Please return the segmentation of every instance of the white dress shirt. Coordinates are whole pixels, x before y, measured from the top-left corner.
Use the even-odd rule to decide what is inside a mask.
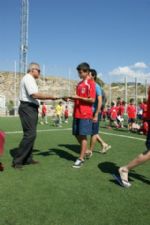
[[[39,105],[39,101],[38,100],[33,98],[32,95],[33,94],[38,93],[38,88],[35,78],[30,74],[26,74],[21,81],[20,88],[20,95],[19,97],[20,101],[29,102],[34,104]]]

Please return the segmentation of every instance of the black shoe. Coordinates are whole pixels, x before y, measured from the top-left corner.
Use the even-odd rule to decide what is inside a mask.
[[[4,167],[2,163],[0,163],[0,172],[3,172],[4,171]]]

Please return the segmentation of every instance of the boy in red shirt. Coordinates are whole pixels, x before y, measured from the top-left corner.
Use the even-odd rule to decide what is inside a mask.
[[[129,163],[125,166],[121,167],[119,170],[121,181],[122,186],[126,187],[130,187],[131,185],[128,180],[128,175],[129,171],[142,164],[148,161],[149,159],[150,161],[150,89],[149,87],[148,96],[148,100],[147,113],[146,117],[148,122],[148,131],[147,135],[146,146],[147,150],[145,151],[136,158]]]
[[[110,113],[109,111],[110,115],[110,129],[114,123],[115,127],[118,127],[117,120],[117,107],[116,107],[114,102],[111,103]]]
[[[119,127],[121,128],[125,127],[123,125],[124,119],[125,107],[125,103],[126,105],[125,101],[121,101],[123,102],[119,105],[118,110],[118,115],[117,119]]]
[[[77,70],[79,74],[79,76],[82,80],[78,84],[76,88],[76,96],[69,98],[75,101],[74,110],[74,112],[73,117],[74,115],[73,126],[73,135],[75,135],[77,139],[80,144],[80,155],[79,159],[77,159],[73,166],[73,168],[79,168],[83,165],[86,152],[87,148],[87,135],[92,135],[92,129],[93,109],[93,103],[95,102],[96,94],[96,88],[95,83],[93,80],[89,79],[90,67],[87,63],[81,63],[77,68]]]
[[[105,106],[102,110],[102,113],[101,111],[103,121],[105,122],[107,117],[107,110]]]
[[[127,108],[128,120],[128,129],[131,130],[132,130],[132,126],[134,122],[135,124],[136,116],[136,106],[134,104],[134,99],[132,99],[131,98],[130,103]]]

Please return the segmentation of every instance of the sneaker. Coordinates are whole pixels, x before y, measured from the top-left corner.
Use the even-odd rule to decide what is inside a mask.
[[[121,178],[122,186],[126,188],[127,188],[131,187],[131,183],[129,183],[128,178],[128,171],[125,167],[121,167],[120,169],[119,167],[120,180]]]
[[[103,154],[107,153],[108,150],[111,149],[111,145],[105,144],[107,145],[104,145],[102,150],[99,152]]]
[[[86,152],[85,158],[86,156],[86,159],[90,159],[93,155],[93,152],[89,150]]]
[[[75,168],[79,168],[83,165],[84,161],[85,160],[77,159],[72,167]]]

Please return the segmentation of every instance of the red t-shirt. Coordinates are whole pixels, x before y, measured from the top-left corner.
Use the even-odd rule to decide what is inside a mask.
[[[147,116],[147,104],[146,103],[142,103],[140,107],[143,111],[143,118],[144,120]]]
[[[112,120],[116,120],[117,116],[117,107],[113,106],[110,110],[110,115]]]
[[[105,110],[102,111],[102,116],[106,116],[107,115],[107,111]]]
[[[93,117],[93,105],[92,103],[88,103],[81,100],[75,100],[74,113],[74,118],[83,119],[92,119]],[[96,86],[94,81],[90,79],[86,79],[88,80],[83,80],[80,82],[79,83],[76,88],[76,94],[81,97],[86,98],[91,98],[95,99],[96,97]]]
[[[45,114],[47,113],[47,109],[46,105],[43,105],[42,108],[42,113]]]
[[[116,107],[117,115],[119,115],[120,111],[120,105],[117,105]]]
[[[148,95],[147,108],[147,112],[146,119],[149,120],[150,120],[150,92],[149,90]]]
[[[5,137],[5,133],[2,131],[0,131],[0,155],[2,155],[4,151]]]
[[[136,109],[135,105],[133,105],[129,104],[127,108],[128,118],[131,119],[135,119],[136,117]]]
[[[125,110],[125,106],[123,105],[121,105],[119,109],[120,116],[124,116]]]
[[[144,122],[143,125],[143,132],[146,136],[147,135],[149,127],[148,122]]]
[[[64,114],[66,118],[67,117],[69,116],[69,112],[68,109],[66,109]]]

